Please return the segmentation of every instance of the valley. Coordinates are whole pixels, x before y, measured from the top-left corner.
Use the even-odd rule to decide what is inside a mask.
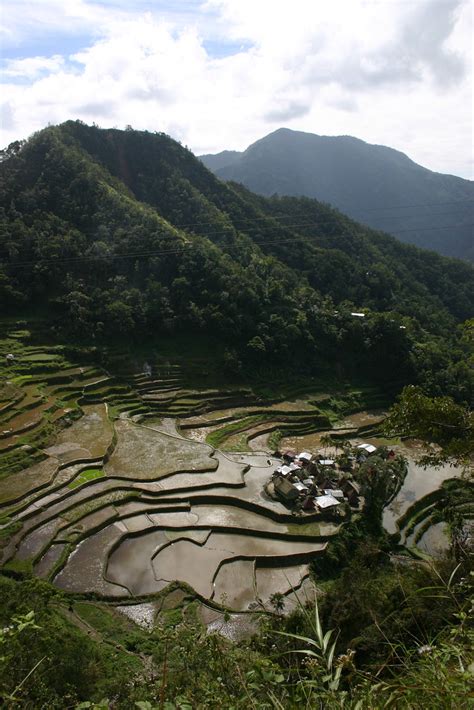
[[[327,393],[329,382],[314,383],[306,392],[299,384],[276,387],[272,399],[262,397],[251,385],[212,389],[204,372],[202,387],[196,387],[196,371],[158,356],[147,358],[146,373],[136,372],[136,364],[111,355],[117,364],[115,376],[101,366],[79,364],[67,355],[65,346],[38,346],[28,330],[10,328],[1,345],[10,357],[2,367],[3,387],[1,395],[2,460],[0,530],[2,566],[7,573],[31,572],[78,599],[98,599],[130,610],[146,603],[156,610],[169,597],[168,606],[181,605],[183,596],[198,600],[203,610],[242,612],[272,612],[275,595],[280,595],[287,613],[302,600],[299,595],[314,595],[314,585],[309,583],[309,562],[325,552],[328,542],[336,536],[345,522],[316,510],[298,514],[286,503],[267,494],[267,484],[282,460],[276,449],[308,450],[325,458],[337,455],[337,446],[367,442],[378,446],[388,443],[409,457],[408,479],[387,509],[383,520],[389,533],[394,533],[408,506],[455,474],[448,467],[440,473],[426,471],[425,483],[412,494],[403,494],[416,468],[406,444],[382,440],[379,427],[383,417],[383,396],[376,388],[340,386],[333,394]]]
[[[300,197],[262,197],[237,184],[220,182],[189,150],[162,132],[109,129],[71,120],[43,130],[2,150],[0,166],[0,305],[0,618],[0,698],[25,700],[25,707],[143,708],[340,707],[390,706],[393,688],[409,697],[422,672],[423,703],[400,706],[439,709],[424,701],[447,673],[446,689],[468,686],[458,661],[471,647],[466,630],[473,511],[472,448],[474,270],[471,265],[411,246],[358,223],[319,201]],[[420,654],[437,645],[443,666]],[[419,464],[420,455],[428,455],[428,469]]]

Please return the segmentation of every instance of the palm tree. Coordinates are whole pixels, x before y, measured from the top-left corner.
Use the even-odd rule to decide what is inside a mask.
[[[325,453],[326,455],[327,447],[336,445],[335,444],[335,442],[331,434],[324,434],[320,439],[321,444],[324,446]]]

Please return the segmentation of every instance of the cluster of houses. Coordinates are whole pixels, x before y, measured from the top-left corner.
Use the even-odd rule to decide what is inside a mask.
[[[361,444],[351,449],[350,453],[336,459],[326,458],[318,454],[314,455],[305,451],[298,454],[293,451],[286,451],[281,454],[282,463],[274,472],[267,488],[268,492],[288,505],[295,511],[318,512],[324,513],[331,517],[345,516],[347,511],[345,504],[358,510],[362,504],[360,485],[352,478],[352,471],[378,450],[372,444]]]

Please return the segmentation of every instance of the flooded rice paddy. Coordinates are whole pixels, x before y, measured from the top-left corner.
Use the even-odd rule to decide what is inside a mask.
[[[450,542],[446,524],[442,522],[430,526],[417,543],[418,548],[422,551],[433,557],[438,557],[444,554],[448,550]]]
[[[404,483],[399,492],[393,500],[385,509],[383,517],[383,523],[385,528],[389,533],[393,533],[397,531],[397,521],[404,512],[416,501],[435,490],[438,489],[442,482],[448,479],[458,476],[462,472],[458,468],[448,465],[444,465],[440,467],[436,467],[429,466],[425,468],[417,464],[413,457],[419,455],[419,451],[409,448],[405,448],[408,464],[408,471]]]
[[[179,434],[175,420],[170,418],[145,426],[124,416],[111,423],[105,405],[90,405],[82,417],[60,433],[45,450],[45,460],[10,480],[9,495],[28,493],[15,513],[24,525],[3,552],[4,559],[31,560],[38,575],[51,579],[59,588],[72,593],[91,593],[110,600],[157,595],[176,581],[206,599],[235,610],[264,609],[272,592],[290,593],[302,583],[310,559],[325,550],[328,534],[336,534],[336,526],[327,526],[321,539],[319,527],[289,523],[291,516],[287,508],[264,493],[263,486],[277,462],[266,454],[226,454]]]
[[[54,445],[45,449],[45,453],[51,456],[55,456],[62,460],[74,460],[80,458],[96,458],[103,457],[112,442],[113,430],[112,425],[108,417],[106,404],[84,406],[84,415],[69,427],[61,432],[57,437]]]
[[[1,480],[0,504],[12,521],[23,523],[0,552],[3,562],[32,563],[35,573],[70,593],[90,593],[120,604],[120,611],[145,627],[150,626],[161,603],[179,604],[185,594],[199,595],[201,616],[210,629],[232,638],[247,632],[253,622],[245,612],[275,611],[272,599],[275,592],[282,594],[285,612],[316,593],[308,578],[309,563],[316,555],[323,554],[329,538],[338,533],[338,526],[312,517],[299,518],[265,493],[264,486],[278,462],[269,451],[269,427],[302,428],[280,440],[281,448],[315,451],[324,449],[321,438],[332,431],[327,419],[317,420],[317,399],[297,397],[266,406],[257,401],[248,405],[228,406],[231,399],[248,400],[248,392],[220,394],[213,390],[209,396],[217,398],[214,406],[180,388],[179,375],[174,370],[161,383],[137,376],[135,381],[141,397],[138,402],[128,395],[120,402],[120,415],[112,422],[108,405],[98,401],[99,393],[106,393],[108,376],[70,366],[43,386],[41,397],[35,384],[27,384],[19,394],[19,388],[11,386],[11,395],[32,409],[21,410],[18,403],[4,413],[4,427],[37,426],[48,413],[56,391],[68,396],[77,389],[82,395],[81,414],[41,449],[42,459]],[[453,471],[426,471],[410,461],[409,473],[402,489],[385,512],[384,522],[388,530],[396,530],[396,520],[413,501],[454,475]],[[336,425],[337,431],[355,435],[359,427],[377,426],[382,413],[361,412],[346,417]],[[245,422],[242,432],[231,428],[218,449],[205,439],[237,420]],[[422,536],[419,545],[431,550],[443,538],[443,529],[433,526]],[[155,407],[157,414],[139,415],[142,403]],[[9,447],[14,439],[13,431],[0,442]],[[219,606],[237,612],[225,617]],[[56,408],[57,416],[63,416],[70,408]],[[87,390],[96,401],[82,401]],[[210,411],[200,411],[203,401]],[[31,363],[48,361],[34,357]],[[264,412],[264,420],[254,419]]]
[[[181,437],[174,436],[148,427],[138,425],[126,420],[118,420],[115,425],[118,442],[112,455],[105,466],[105,473],[111,477],[120,477],[138,480],[155,480],[180,471],[211,471],[217,468],[217,462],[211,458],[212,449],[206,446],[200,446],[188,441]]]

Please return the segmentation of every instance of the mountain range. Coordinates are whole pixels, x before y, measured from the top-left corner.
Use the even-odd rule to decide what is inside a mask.
[[[198,338],[214,342],[223,352],[222,365],[239,372],[269,371],[268,367],[311,373],[331,370],[342,376],[360,373],[386,381],[429,381],[432,392],[453,392],[467,400],[474,383],[465,361],[458,325],[474,313],[474,269],[468,264],[403,244],[393,237],[363,226],[315,199],[290,197],[262,197],[241,186],[220,181],[191,152],[164,134],[130,130],[102,129],[75,121],[45,129],[3,151],[0,167],[0,296],[3,314],[14,318],[39,311],[59,338],[99,343],[117,339],[184,338],[190,347]]]
[[[474,182],[457,177],[433,172],[417,164],[401,152],[384,146],[370,144],[349,136],[323,136],[282,128],[251,144],[244,152],[226,151],[213,155],[200,155],[201,161],[221,179],[241,183],[253,191],[266,196],[274,195],[307,196],[332,205],[353,218],[375,229],[387,232],[406,242],[437,251],[442,254],[474,261]]]

